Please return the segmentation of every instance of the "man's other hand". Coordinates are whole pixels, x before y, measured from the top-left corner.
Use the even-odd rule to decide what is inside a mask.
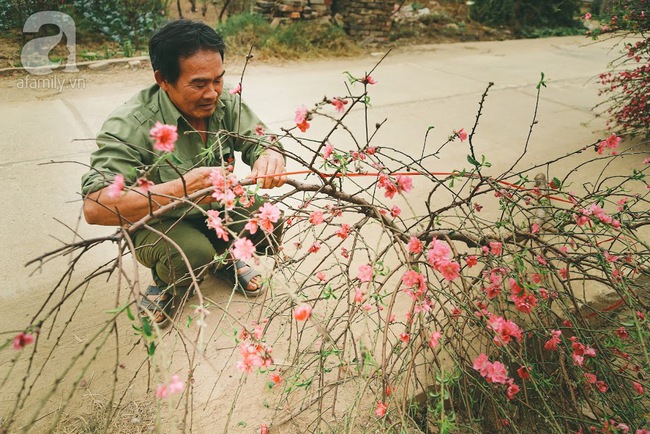
[[[275,149],[269,148],[263,152],[253,165],[250,178],[257,180],[261,188],[269,189],[282,186],[286,181],[286,176],[281,174],[285,173],[285,164],[283,156]]]

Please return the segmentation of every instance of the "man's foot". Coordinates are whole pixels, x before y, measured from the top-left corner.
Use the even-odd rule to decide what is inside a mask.
[[[234,264],[228,267],[224,271],[225,275],[229,281],[233,284],[236,291],[248,296],[256,296],[260,294],[262,290],[262,278],[260,273],[243,261],[237,260]],[[237,277],[235,279],[235,269]]]
[[[173,295],[168,291],[164,290],[157,286],[150,285],[147,289],[139,304],[140,315],[144,318],[147,318],[152,324],[156,324],[160,327],[164,327],[168,325],[171,314]]]

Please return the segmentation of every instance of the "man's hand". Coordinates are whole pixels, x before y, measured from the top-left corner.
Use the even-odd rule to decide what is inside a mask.
[[[282,186],[286,181],[286,176],[281,174],[285,172],[285,165],[283,156],[276,150],[272,148],[267,148],[255,162],[252,168],[250,178],[257,180],[262,188],[268,189]],[[279,175],[277,176],[268,176],[270,175]]]

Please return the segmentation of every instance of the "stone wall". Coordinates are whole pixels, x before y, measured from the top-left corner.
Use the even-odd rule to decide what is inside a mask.
[[[332,8],[333,12],[341,15],[345,24],[346,32],[360,41],[386,41],[391,27],[391,16],[395,2],[394,0],[334,0]]]
[[[396,0],[257,0],[254,11],[265,16],[276,25],[286,21],[310,19],[334,16],[337,23],[342,23],[347,33],[360,42],[374,42],[387,40],[391,25],[391,15]]]
[[[253,10],[256,13],[262,14],[270,20],[275,22],[276,24],[283,21],[311,19],[331,16],[331,8],[332,0],[257,0]]]

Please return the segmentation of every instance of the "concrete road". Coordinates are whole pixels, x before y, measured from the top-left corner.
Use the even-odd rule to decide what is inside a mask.
[[[596,120],[591,109],[598,102],[596,77],[617,54],[608,42],[595,44],[583,37],[423,46],[391,53],[372,74],[378,83],[371,88],[371,122],[388,120],[375,142],[419,153],[427,127],[435,126],[428,143],[441,143],[456,129],[469,129],[473,123],[481,94],[489,82],[494,82],[480,126],[480,153],[490,154],[493,163],[505,165],[512,160],[513,150],[522,150],[535,105],[535,86],[544,71],[548,86],[542,93],[537,125],[525,164],[529,164],[556,151],[581,144],[588,145],[603,136],[604,121]],[[18,297],[47,291],[59,277],[54,269],[45,267],[43,272],[23,266],[27,261],[78,236],[85,237],[110,233],[111,229],[87,226],[80,218],[79,181],[94,145],[92,138],[108,113],[152,80],[150,70],[117,66],[108,71],[76,74],[55,73],[49,76],[22,76],[6,77],[0,80],[0,129],[2,133],[0,161],[4,209],[2,213],[0,263],[0,295],[2,310],[20,304]],[[325,96],[345,95],[345,70],[359,77],[372,69],[383,53],[374,53],[362,58],[268,65],[254,62],[248,66],[244,84],[244,97],[273,129],[292,125],[295,108],[301,104],[311,105]],[[440,164],[439,170],[463,166],[466,150],[460,150]],[[226,62],[229,82],[237,83],[242,66]],[[93,261],[78,264],[80,270],[94,268],[103,259],[95,257]],[[328,126],[316,120],[310,133],[315,137]],[[106,260],[114,253],[107,250]],[[363,117],[353,116],[354,123]]]

